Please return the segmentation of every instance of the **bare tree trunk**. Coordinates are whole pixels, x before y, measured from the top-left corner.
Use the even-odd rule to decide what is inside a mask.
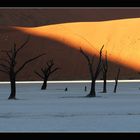
[[[11,93],[8,99],[16,99],[16,83],[15,76],[11,75],[13,76],[10,78],[11,89]]]
[[[104,81],[103,86],[103,93],[106,93],[107,92],[106,85],[106,77],[107,79],[106,73],[104,73],[103,78]]]
[[[106,50],[105,59],[106,60],[102,61],[102,65],[103,79],[103,83],[104,81],[103,86],[103,93],[106,93],[107,91],[107,87],[106,89],[107,81],[106,83],[107,79],[108,65],[107,52]]]
[[[41,90],[45,90],[47,87],[47,80],[45,79],[41,88]]]
[[[86,96],[89,97],[96,97],[95,86],[95,79],[93,79],[91,84],[91,88],[90,93]]]
[[[117,86],[118,82],[119,81],[115,80],[114,92],[115,94],[116,92]]]
[[[118,83],[119,76],[120,72],[120,68],[119,68],[117,73],[117,77],[115,79],[115,84],[114,89],[114,93],[116,93],[116,91]]]

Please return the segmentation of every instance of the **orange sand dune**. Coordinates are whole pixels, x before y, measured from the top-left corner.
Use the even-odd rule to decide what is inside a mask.
[[[59,24],[45,26],[29,28],[21,27],[13,27],[19,30],[29,34],[38,36],[45,37],[67,44],[68,47],[71,47],[76,49],[83,48],[87,53],[98,56],[99,55],[99,51],[103,44],[104,45],[105,45],[103,53],[107,50],[108,58],[109,60],[122,65],[130,68],[137,71],[140,71],[140,18],[132,18],[134,19],[113,20],[109,21],[97,22],[78,22]]]

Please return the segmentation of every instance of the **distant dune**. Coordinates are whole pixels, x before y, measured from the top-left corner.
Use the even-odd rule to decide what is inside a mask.
[[[108,57],[109,60],[115,63],[128,67],[137,71],[140,71],[140,26],[139,28],[140,22],[140,18],[134,18],[132,19],[114,20],[110,21],[98,22],[83,22],[69,23],[59,24],[44,26],[33,28],[15,27],[15,29],[22,31],[29,34],[42,37],[46,37],[65,44],[69,47],[71,47],[78,50],[80,47],[88,53],[92,55],[94,55],[98,56],[100,48],[104,45],[104,50],[103,52],[107,51]]]
[[[49,80],[76,80],[89,79],[89,75],[87,66],[85,61],[79,50],[80,46],[84,50],[90,55],[96,56],[95,61],[95,65],[97,64],[97,60],[99,53],[100,48],[104,45],[103,55],[107,51],[109,62],[109,66],[108,79],[114,79],[118,67],[121,67],[121,72],[120,79],[139,79],[140,77],[138,73],[140,70],[140,61],[139,63],[140,55],[140,27],[139,29],[140,22],[140,18],[134,18],[130,19],[125,19],[105,21],[95,22],[74,22],[48,25],[44,26],[34,27],[6,26],[0,26],[0,49],[8,49],[12,47],[14,42],[16,41],[17,47],[26,40],[27,35],[32,36],[28,44],[20,54],[18,58],[17,68],[25,60],[36,55],[39,53],[46,52],[47,56],[41,58],[27,66],[18,76],[18,80],[40,80],[32,71],[37,70],[45,64],[48,59],[53,59],[56,65],[62,69],[55,73]],[[6,80],[9,78],[1,72],[0,75],[0,80]],[[99,75],[99,79],[101,79],[103,75]],[[1,57],[5,56],[2,53],[0,56]]]

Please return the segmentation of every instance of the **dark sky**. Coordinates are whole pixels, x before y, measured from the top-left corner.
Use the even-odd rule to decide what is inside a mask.
[[[38,26],[51,24],[68,22],[72,22],[89,21],[100,21],[116,19],[131,18],[133,18],[140,17],[140,8],[129,8],[129,9],[125,7],[123,9],[122,7],[120,8],[96,8],[72,8],[66,8],[66,7],[63,9],[56,7],[58,8],[48,8],[50,9],[44,8],[40,8],[38,7],[37,9],[31,8],[24,8],[24,7],[16,9],[11,7],[10,9],[0,9],[0,25],[7,25],[26,26]]]

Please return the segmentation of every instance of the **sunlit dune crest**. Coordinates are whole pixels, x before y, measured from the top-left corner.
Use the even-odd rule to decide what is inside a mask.
[[[71,47],[77,49],[81,48],[88,53],[94,55],[99,56],[99,52],[100,48],[104,45],[103,54],[107,51],[108,57],[109,60],[122,65],[128,67],[137,71],[140,71],[140,18],[132,18],[134,19],[129,19],[115,20],[99,22],[78,22],[59,24],[45,26],[29,28],[23,27],[15,27],[16,29],[32,35],[33,35],[50,38],[50,39],[63,43],[67,45],[67,47]]]

